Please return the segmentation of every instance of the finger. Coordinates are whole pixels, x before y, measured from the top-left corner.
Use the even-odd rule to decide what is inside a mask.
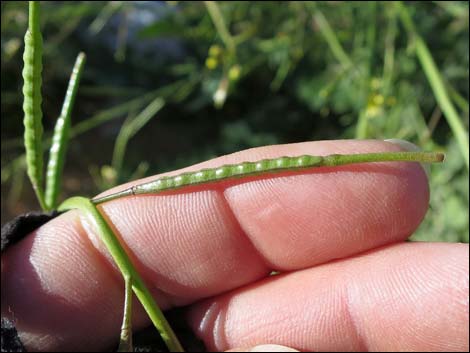
[[[102,209],[119,234],[162,307],[187,304],[205,297],[215,295],[262,278],[272,269],[289,270],[306,267],[406,238],[417,227],[426,211],[428,200],[427,179],[419,165],[407,163],[382,163],[336,168],[323,168],[289,176],[260,178],[251,181],[208,186],[167,195],[129,197],[103,204]],[[75,212],[69,212],[43,226],[26,241],[15,246],[1,258],[12,270],[2,277],[2,311],[9,309],[19,318],[17,326],[31,346],[36,343],[47,349],[83,348],[82,334],[89,334],[95,337],[86,343],[92,349],[99,349],[110,343],[119,328],[123,295],[122,280],[107,252],[97,237],[89,220]],[[217,159],[199,167],[286,155],[348,153],[399,150],[395,145],[378,141],[327,141],[321,142],[269,147],[247,151]],[[136,315],[136,328],[148,323],[141,312]]]
[[[298,351],[288,347],[279,345],[269,344],[262,344],[264,345],[253,346],[255,347],[240,348],[232,349],[225,352],[298,352]]]
[[[277,276],[196,305],[190,315],[190,320],[197,333],[211,350],[220,351],[236,347],[248,347],[263,343],[279,344],[306,351],[469,351],[469,251],[468,244],[446,244],[402,243],[353,258],[281,276]]]
[[[152,269],[156,267],[167,273],[185,265],[185,271],[176,271],[179,283],[187,282],[190,286],[196,277],[200,281],[206,273],[205,284],[190,293],[198,299],[248,282],[269,270],[295,270],[405,239],[417,228],[427,210],[429,195],[427,180],[421,167],[415,163],[384,163],[320,169],[282,177],[269,177],[241,183],[232,181],[226,184],[192,189],[191,193],[178,192],[165,196],[145,196],[123,199],[104,204],[103,209],[133,252],[138,254],[143,266]],[[248,160],[255,160],[283,155],[350,153],[370,151],[399,150],[397,146],[378,141],[325,141],[316,143],[307,143],[256,149],[227,156],[190,168],[195,169]],[[234,266],[238,271],[237,276],[231,276],[219,268],[221,264]],[[161,288],[179,297],[180,291],[160,281]],[[181,289],[186,299],[188,294],[185,287]],[[194,266],[203,262],[208,267]]]

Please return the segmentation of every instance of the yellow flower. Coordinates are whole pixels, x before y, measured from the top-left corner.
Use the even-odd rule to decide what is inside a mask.
[[[379,94],[375,94],[377,95],[374,95],[372,101],[374,104],[379,106],[383,104],[384,103],[384,99],[383,95]]]
[[[212,70],[216,68],[218,64],[218,60],[212,57],[208,57],[205,62],[206,67],[210,70]]]
[[[228,72],[228,76],[229,80],[234,81],[238,80],[239,76],[240,78],[241,69],[239,65],[235,65],[231,67]]]
[[[215,57],[219,56],[222,52],[222,48],[218,45],[211,45],[208,52],[210,57]]]
[[[373,105],[368,105],[366,111],[366,116],[370,118],[372,118],[376,117],[381,114],[382,110],[380,106],[378,106],[371,104]]]

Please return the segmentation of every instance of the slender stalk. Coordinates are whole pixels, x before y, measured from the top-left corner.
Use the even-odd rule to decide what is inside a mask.
[[[95,224],[97,232],[109,251],[125,280],[131,279],[132,283],[132,289],[143,306],[168,348],[172,352],[182,352],[183,349],[177,338],[141,277],[134,267],[126,252],[106,221],[92,202],[86,198],[80,197],[74,197],[67,200],[59,206],[59,211],[63,211],[71,209],[79,209],[92,219]]]
[[[132,345],[133,347],[132,338],[132,318],[131,320],[132,312],[132,279],[129,277],[125,277],[125,292],[124,309],[123,320],[121,328],[120,343],[119,342],[118,352],[132,352]]]
[[[336,60],[340,63],[343,70],[347,70],[353,66],[351,58],[347,55],[334,31],[323,14],[316,6],[314,2],[308,2],[308,5],[313,9],[314,13],[313,17],[321,33],[328,45]],[[356,138],[361,139],[366,138],[367,134],[368,119],[367,110],[367,106],[365,106],[359,114],[356,129]],[[370,61],[373,54],[372,51],[374,46],[375,36],[375,24],[373,21],[369,26],[367,33],[369,42],[367,47],[371,49],[369,60],[368,71],[361,79],[365,80],[369,78],[370,65]],[[374,13],[369,18],[375,18],[376,3],[369,3],[370,10]]]
[[[142,96],[135,98],[111,108],[104,110],[74,126],[71,132],[71,138],[75,137],[99,125],[116,118],[122,116],[126,113],[134,109],[138,109],[148,102],[149,102],[157,97],[160,97],[173,102],[173,97],[177,95],[183,87],[184,81],[180,80],[160,88],[152,91]]]
[[[455,103],[464,113],[468,115],[469,113],[469,103],[466,98],[465,98],[461,95],[459,93],[456,89],[449,84],[447,84],[446,87],[447,88],[452,99]]]
[[[121,9],[125,2],[119,1],[113,1],[107,3],[98,14],[88,28],[88,31],[93,35],[97,35],[110,20],[111,16]]]
[[[406,6],[401,2],[396,2],[398,7],[401,20],[403,24],[413,39],[416,50],[416,54],[426,76],[432,89],[437,102],[442,110],[447,121],[453,133],[456,138],[468,171],[469,169],[469,143],[468,134],[459,116],[450,99],[442,78],[435,62],[425,42],[416,30]]]
[[[365,139],[367,136],[368,120],[369,118],[367,110],[367,106],[361,109],[358,117],[358,121],[356,127],[355,139]]]
[[[368,53],[364,72],[361,79],[365,81],[367,85],[365,89],[366,93],[366,97],[370,95],[370,82],[371,78],[372,62],[374,54],[375,43],[376,33],[376,10],[377,6],[376,2],[367,2],[368,6],[369,17],[368,26],[366,33],[366,42],[365,47],[368,48]],[[358,139],[363,139],[367,138],[368,134],[368,130],[370,117],[369,109],[367,100],[363,102],[363,107],[359,114],[358,121],[356,127],[356,132],[355,137]]]
[[[385,37],[385,45],[384,58],[383,71],[384,93],[387,96],[391,87],[394,74],[395,50],[395,38],[396,40],[398,26],[397,25],[396,11],[392,11],[395,9],[390,9],[390,16],[389,14],[387,29]]]
[[[146,124],[162,109],[166,102],[161,97],[157,97],[138,115],[125,121],[118,135],[114,148],[112,160],[112,165],[119,175],[121,170],[127,145],[130,139]]]
[[[236,46],[235,42],[233,38],[229,32],[222,14],[218,5],[215,1],[203,1],[215,26],[222,40],[229,51],[234,54],[236,50]]]
[[[321,33],[326,41],[332,52],[335,57],[344,69],[346,69],[353,65],[351,60],[344,50],[337,37],[326,18],[321,11],[316,8],[313,17],[319,28]]]

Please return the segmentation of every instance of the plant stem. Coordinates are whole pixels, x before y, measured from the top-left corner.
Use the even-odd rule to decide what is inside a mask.
[[[125,292],[124,309],[123,320],[121,328],[120,343],[119,342],[118,352],[133,352],[132,345],[132,315],[132,279],[129,277],[125,277]]]
[[[392,84],[394,72],[395,52],[395,41],[397,34],[397,18],[395,9],[391,8],[393,9],[389,9],[388,23],[385,38],[385,47],[384,56],[383,73],[382,78],[384,86],[384,95],[388,95]]]
[[[344,50],[337,37],[327,20],[321,11],[315,8],[313,17],[319,28],[321,33],[326,41],[336,59],[337,59],[343,68],[346,69],[353,65],[351,60]],[[310,4],[313,6],[313,3]]]
[[[95,225],[100,238],[106,246],[123,276],[126,280],[130,278],[132,282],[132,289],[143,306],[168,348],[172,352],[184,352],[182,347],[173,331],[138,272],[135,269],[130,259],[117,238],[106,221],[93,203],[88,199],[81,197],[73,197],[63,202],[59,207],[59,211],[64,211],[75,208],[84,211],[87,216],[90,216]]]
[[[234,54],[236,50],[236,44],[228,30],[224,19],[219,7],[215,1],[203,1],[215,26],[217,31],[225,45],[231,54]]]
[[[121,172],[127,145],[130,139],[158,113],[165,105],[165,101],[161,97],[157,97],[142,111],[137,116],[126,119],[116,139],[112,159],[112,165],[118,174],[118,176]]]
[[[376,2],[368,2],[368,7],[370,20],[368,22],[368,27],[366,33],[366,42],[365,47],[368,48],[367,57],[365,68],[365,71],[362,75],[361,79],[367,84],[364,88],[367,97],[359,114],[356,130],[355,139],[364,139],[368,137],[368,131],[370,116],[368,98],[371,93],[370,85],[372,73],[372,63],[374,55],[374,51],[376,34],[376,12],[377,6]]]
[[[398,7],[401,20],[407,30],[414,41],[417,56],[432,89],[437,102],[442,110],[451,129],[458,142],[459,148],[463,156],[468,171],[469,169],[469,145],[468,134],[459,116],[450,99],[444,84],[443,80],[435,62],[427,46],[422,38],[417,32],[413,23],[410,15],[405,5],[401,2],[396,2]]]

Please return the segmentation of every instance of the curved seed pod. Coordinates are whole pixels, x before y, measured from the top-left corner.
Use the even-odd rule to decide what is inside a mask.
[[[49,157],[46,176],[46,185],[45,200],[46,204],[49,209],[54,209],[57,204],[57,199],[60,187],[62,173],[69,136],[71,121],[71,113],[85,61],[86,57],[84,53],[79,53],[75,62],[74,67],[69,82],[65,98],[62,107],[61,113],[56,123],[52,140]]]
[[[214,168],[200,169],[202,170],[191,172],[187,172],[174,176],[161,177],[153,181],[135,186],[119,192],[91,200],[94,204],[98,204],[125,196],[141,194],[152,194],[181,188],[189,186],[221,181],[229,179],[258,175],[271,174],[288,171],[301,171],[309,168],[322,167],[322,166],[329,167],[359,163],[378,162],[397,161],[431,163],[436,162],[442,162],[444,159],[444,154],[440,153],[424,152],[386,152],[382,153],[373,153],[342,155],[338,154],[326,156],[318,156],[306,155],[291,157],[282,157],[271,159],[265,159],[253,162],[244,162],[237,164],[229,164]]]
[[[27,171],[32,184],[42,208],[45,209],[43,190],[43,165],[42,142],[42,132],[43,134],[41,103],[42,99],[41,94],[42,49],[42,37],[39,28],[39,2],[29,1],[29,26],[25,36],[24,66],[22,74],[24,79],[23,93],[24,97],[23,107],[24,113],[24,124],[25,128],[24,137],[24,142],[26,151]]]

